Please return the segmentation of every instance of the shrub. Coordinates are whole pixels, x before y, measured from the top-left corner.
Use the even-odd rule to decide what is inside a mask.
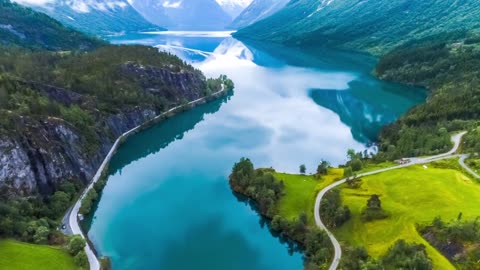
[[[78,254],[74,256],[74,260],[75,264],[83,268],[87,268],[89,265],[88,257],[87,256],[85,252],[86,251],[81,250]]]
[[[70,240],[67,247],[67,251],[72,255],[74,256],[76,255],[85,248],[86,244],[85,240],[80,236],[78,235],[74,235]]]

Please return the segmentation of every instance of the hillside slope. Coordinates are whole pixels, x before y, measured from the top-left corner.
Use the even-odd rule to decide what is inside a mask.
[[[229,28],[238,29],[246,27],[254,23],[270,16],[274,14],[283,8],[291,0],[253,0],[251,4],[240,13],[229,26]]]
[[[46,244],[63,245],[63,236],[58,229],[61,218],[94,174],[118,136],[131,129],[150,120],[170,108],[205,97],[207,101],[219,97],[233,88],[233,83],[224,76],[217,79],[207,79],[201,72],[171,54],[159,52],[157,48],[141,46],[116,46],[104,44],[95,50],[81,51],[70,44],[83,39],[72,39],[65,45],[60,46],[46,37],[64,38],[77,37],[90,40],[80,33],[66,30],[59,23],[43,14],[9,3],[2,6],[10,7],[8,14],[9,32],[16,34],[23,26],[44,31],[39,33],[41,43],[36,44],[34,39],[21,38],[8,40],[8,46],[0,46],[0,238],[13,238],[24,241]],[[57,37],[48,31],[53,25],[58,27]],[[37,48],[36,50],[26,49],[21,47]]]
[[[454,32],[455,33],[437,35],[425,39],[412,41],[390,52],[381,59],[376,69],[377,75],[382,79],[423,86],[431,90],[431,94],[426,103],[412,109],[398,121],[384,129],[381,134],[380,156],[388,158],[395,158],[407,156],[416,156],[440,153],[449,147],[449,136],[448,131],[470,130],[478,126],[480,114],[480,35],[472,33]]]
[[[89,50],[102,45],[102,42],[78,32],[67,28],[57,21],[43,14],[36,12],[29,8],[24,7],[6,0],[0,0],[0,45],[11,45],[35,49],[58,50]]]
[[[43,1],[44,4],[38,6],[38,1],[32,0],[14,0],[20,3],[28,5],[38,11],[45,13],[66,25],[70,26],[83,32],[101,36],[109,35],[127,32],[133,32],[155,30],[165,30],[165,29],[148,21],[144,18],[125,0],[96,0],[92,1],[76,0],[61,0]]]
[[[420,0],[399,0],[393,1],[387,0],[369,1],[347,0],[299,0],[291,2],[279,12],[268,18],[239,31],[234,35],[240,38],[264,40],[295,45],[317,46],[322,45],[365,51],[375,54],[382,54],[401,44],[407,40],[421,38],[438,33],[463,29],[478,29],[480,25],[480,1],[472,0],[432,0],[428,1]]]

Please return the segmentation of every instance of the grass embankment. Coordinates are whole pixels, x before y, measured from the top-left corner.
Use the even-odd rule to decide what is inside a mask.
[[[315,223],[313,215],[314,209],[315,199],[318,192],[327,186],[343,177],[343,169],[329,168],[328,173],[320,178],[310,175],[297,175],[282,173],[274,173],[275,177],[284,182],[285,186],[285,194],[276,205],[276,212],[281,216],[289,220],[293,220],[298,217],[301,212],[306,212],[308,225],[314,225]]]
[[[75,269],[80,269],[74,262],[72,256],[62,249],[49,246],[24,243],[13,240],[0,240],[0,269],[31,270],[44,270],[59,269],[66,270]]]
[[[423,243],[427,248],[427,252],[434,265],[434,269],[455,269],[450,262],[418,234],[415,224],[430,224],[435,217],[439,216],[446,220],[455,219],[462,211],[464,220],[474,219],[480,215],[480,186],[458,170],[438,168],[441,164],[432,165],[425,169],[421,166],[415,166],[366,177],[362,181],[362,186],[358,189],[343,188],[341,192],[343,204],[349,207],[352,215],[350,220],[340,228],[335,231],[335,235],[343,242],[353,246],[364,246],[372,256],[377,258],[385,253],[394,242],[399,239],[404,239],[409,242]],[[379,194],[382,202],[382,207],[391,215],[387,219],[365,223],[361,218],[361,211],[366,205],[367,200],[371,194]],[[442,165],[452,165],[447,163]]]

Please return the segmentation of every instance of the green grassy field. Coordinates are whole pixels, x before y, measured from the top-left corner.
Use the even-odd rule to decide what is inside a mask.
[[[59,269],[64,270],[79,269],[75,264],[72,257],[65,251],[59,248],[41,245],[28,244],[12,240],[0,240],[0,269],[11,270],[46,270]]]
[[[352,214],[352,219],[334,233],[340,241],[355,246],[364,246],[373,257],[378,257],[385,253],[390,246],[398,239],[404,239],[410,242],[423,243],[427,248],[427,252],[433,261],[435,269],[455,269],[452,264],[418,234],[415,224],[429,224],[436,216],[440,216],[446,221],[456,218],[461,211],[464,219],[473,219],[480,215],[480,185],[474,182],[469,178],[457,170],[437,168],[428,165],[427,169],[417,166],[401,169],[363,178],[362,185],[359,189],[342,188],[342,199],[344,204],[350,207]],[[382,206],[391,215],[388,219],[365,223],[361,219],[360,214],[368,199],[371,194],[377,194],[381,196]]]
[[[314,225],[313,213],[314,209],[315,197],[320,190],[334,182],[334,181],[342,178],[343,174],[343,169],[331,168],[328,171],[328,175],[324,176],[320,179],[316,179],[314,176],[308,175],[296,175],[281,173],[275,173],[276,177],[284,182],[286,195],[282,197],[277,206],[277,210],[278,214],[290,220],[297,218],[301,212],[305,212],[307,215],[309,225]]]
[[[394,162],[385,162],[381,163],[373,164],[368,164],[361,170],[355,173],[357,173],[357,174],[369,172],[390,167],[397,166],[398,164]]]

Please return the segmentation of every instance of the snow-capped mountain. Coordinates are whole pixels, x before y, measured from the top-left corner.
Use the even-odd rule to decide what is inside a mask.
[[[241,12],[251,4],[252,0],[216,0],[216,1],[223,9],[226,12],[232,17],[232,19],[236,18]]]
[[[166,27],[172,30],[223,30],[232,20],[231,16],[227,14],[221,6],[214,0],[129,0],[129,3],[143,16],[152,23]]]
[[[161,30],[162,28],[149,22],[142,16],[125,0],[14,0],[20,4],[26,5],[45,13],[67,25],[74,27],[82,31],[98,35],[106,35],[124,32],[132,32],[152,30]]]
[[[215,56],[215,55],[219,55],[233,57],[240,59],[245,60],[253,61],[254,57],[252,51],[245,46],[244,44],[237,40],[232,38],[226,38],[226,39],[222,41],[220,45],[215,49],[212,55]]]
[[[272,15],[282,9],[291,0],[253,0],[249,6],[247,7],[237,16],[229,27],[233,29],[239,29],[250,25],[256,22],[266,18]]]

